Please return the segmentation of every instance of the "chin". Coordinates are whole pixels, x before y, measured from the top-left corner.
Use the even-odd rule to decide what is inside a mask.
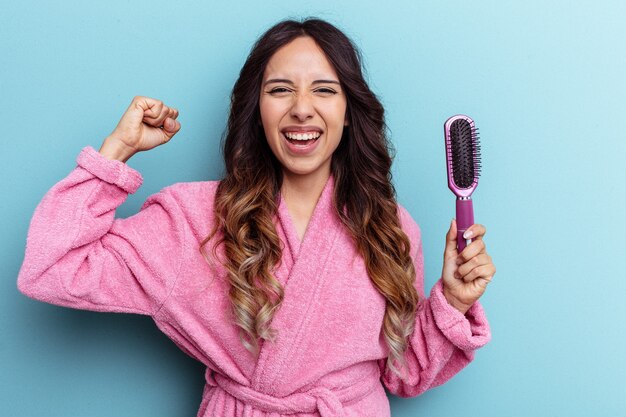
[[[283,170],[284,170],[293,175],[302,176],[302,177],[311,175],[317,175],[321,174],[324,170],[323,166],[315,164],[294,164],[292,165],[283,165]]]

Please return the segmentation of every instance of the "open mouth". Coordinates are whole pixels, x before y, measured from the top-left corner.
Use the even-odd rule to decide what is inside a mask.
[[[283,132],[283,136],[284,135],[288,142],[296,146],[307,146],[317,141],[322,133],[315,131],[313,132],[297,132],[299,133],[291,132]]]

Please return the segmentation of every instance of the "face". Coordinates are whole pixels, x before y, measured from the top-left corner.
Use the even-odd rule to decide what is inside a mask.
[[[272,151],[282,165],[285,175],[327,178],[330,174],[331,157],[340,142],[344,126],[348,124],[345,119],[347,102],[335,70],[315,41],[309,37],[299,37],[281,48],[271,57],[264,72],[260,95],[260,115],[266,138]]]

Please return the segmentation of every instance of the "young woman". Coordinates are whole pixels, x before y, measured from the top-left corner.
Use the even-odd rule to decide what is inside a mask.
[[[142,176],[124,163],[136,153],[167,143],[179,130],[178,110],[150,97],[135,97],[114,131],[104,141],[99,152],[86,146],[77,158],[78,166],[44,196],[31,221],[24,263],[18,279],[18,288],[29,297],[68,307],[90,310],[147,314],[185,352],[207,365],[205,389],[198,416],[389,416],[390,408],[384,389],[401,396],[414,396],[445,382],[473,359],[474,351],[490,340],[489,326],[478,300],[496,271],[484,245],[485,226],[475,224],[468,230],[474,240],[460,255],[456,249],[456,225],[453,221],[447,234],[442,277],[425,298],[420,230],[406,210],[397,204],[390,178],[390,159],[381,104],[367,86],[356,49],[343,33],[325,21],[310,19],[302,22],[284,21],[269,29],[255,44],[234,87],[224,147],[226,173],[220,182],[177,183],[148,198],[138,214],[126,219],[114,219],[115,209],[141,185]]]

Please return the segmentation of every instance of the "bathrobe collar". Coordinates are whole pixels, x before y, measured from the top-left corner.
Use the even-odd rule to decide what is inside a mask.
[[[301,242],[299,240],[284,199],[280,199],[277,216],[277,230],[281,240],[285,241],[281,263],[275,271],[276,276],[283,286],[285,293],[284,301],[272,320],[272,328],[280,329],[276,341],[262,343],[258,362],[251,382],[254,389],[272,394],[279,383],[283,369],[289,365],[290,361],[298,360],[299,345],[303,342],[303,335],[308,335],[307,328],[310,324],[311,311],[321,306],[320,289],[324,280],[329,279],[325,272],[328,262],[332,258],[333,248],[339,232],[344,228],[334,209],[334,178],[330,176],[320,196]]]

